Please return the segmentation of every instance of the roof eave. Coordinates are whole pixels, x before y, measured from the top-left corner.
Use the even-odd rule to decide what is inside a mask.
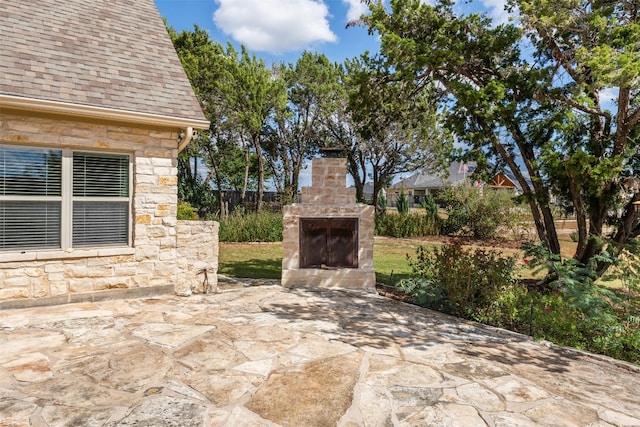
[[[4,94],[0,94],[0,107],[65,115],[87,118],[94,118],[128,123],[185,128],[190,127],[196,129],[209,129],[209,121],[201,119],[197,119],[153,114],[131,111],[120,110],[94,106],[22,97]]]

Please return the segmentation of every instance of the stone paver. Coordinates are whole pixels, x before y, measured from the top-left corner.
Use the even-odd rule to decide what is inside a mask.
[[[220,293],[185,297],[171,296],[2,311],[0,315],[0,426],[341,426],[640,426],[640,368],[614,360],[531,341],[527,337],[459,320],[362,291],[334,289],[283,288],[276,285],[250,286],[221,286]]]

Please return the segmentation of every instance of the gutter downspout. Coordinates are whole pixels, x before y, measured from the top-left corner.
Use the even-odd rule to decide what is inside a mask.
[[[194,133],[193,129],[190,125],[189,127],[186,127],[184,136],[180,139],[178,141],[178,153],[179,153],[185,149],[192,139]]]

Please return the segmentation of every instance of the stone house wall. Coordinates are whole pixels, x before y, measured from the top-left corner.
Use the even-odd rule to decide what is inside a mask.
[[[0,252],[0,301],[13,300],[40,299],[39,304],[70,302],[85,298],[77,295],[93,295],[117,289],[138,290],[129,294],[138,295],[146,293],[173,292],[178,278],[177,181],[178,129],[162,128],[84,120],[63,116],[25,114],[3,110],[0,114],[0,143],[51,148],[66,148],[130,154],[133,162],[132,197],[132,246],[51,251]],[[186,286],[181,279],[181,286]]]
[[[178,274],[176,280],[176,294],[185,296],[195,293],[215,292],[217,288],[217,280],[219,245],[219,223],[214,221],[177,221],[177,234]]]

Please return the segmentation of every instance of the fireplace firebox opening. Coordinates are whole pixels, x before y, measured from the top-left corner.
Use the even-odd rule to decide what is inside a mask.
[[[358,218],[348,218],[335,217],[331,218],[300,218],[300,268],[358,268]]]

